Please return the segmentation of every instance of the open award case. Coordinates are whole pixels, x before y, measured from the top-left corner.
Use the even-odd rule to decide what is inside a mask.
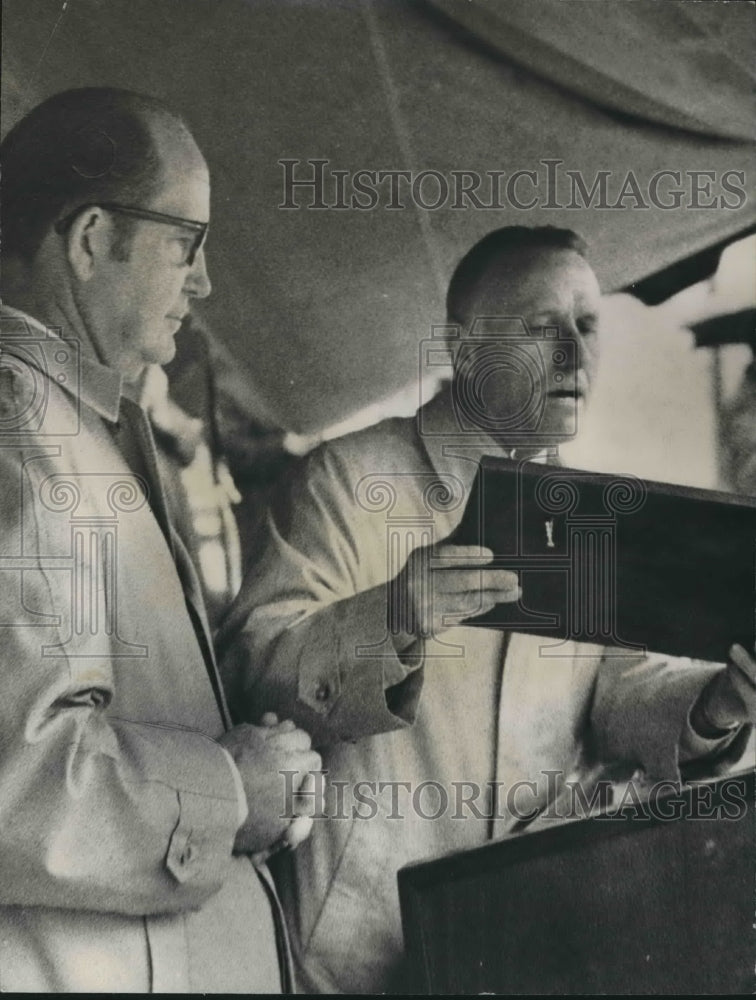
[[[483,458],[461,522],[449,542],[485,545],[495,553],[494,564],[518,571],[523,594],[519,602],[501,605],[465,624],[509,629],[553,638],[555,645],[566,638],[631,650],[658,652],[723,662],[733,641],[753,649],[756,537],[756,501],[727,494],[641,480],[629,475],[608,475],[532,463]]]

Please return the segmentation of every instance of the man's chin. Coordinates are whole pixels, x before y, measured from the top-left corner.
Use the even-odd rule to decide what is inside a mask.
[[[549,439],[549,443],[553,446],[573,440],[580,430],[580,424],[585,411],[583,398],[573,399],[560,399],[547,408],[541,424],[543,437]]]
[[[160,342],[155,348],[151,362],[162,366],[167,364],[173,360],[176,354],[175,330],[173,331]]]

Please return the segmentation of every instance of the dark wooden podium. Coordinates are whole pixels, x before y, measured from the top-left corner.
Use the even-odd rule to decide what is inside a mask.
[[[416,991],[438,994],[470,993],[527,994],[749,994],[756,988],[756,828],[754,822],[754,772],[745,772],[659,798],[655,807],[625,809],[621,817],[582,820],[403,868],[398,874],[406,946]]]

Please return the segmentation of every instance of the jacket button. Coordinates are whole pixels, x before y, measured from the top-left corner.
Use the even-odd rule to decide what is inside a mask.
[[[323,683],[318,686],[315,692],[315,699],[320,702],[325,702],[330,698],[331,692],[330,684]]]

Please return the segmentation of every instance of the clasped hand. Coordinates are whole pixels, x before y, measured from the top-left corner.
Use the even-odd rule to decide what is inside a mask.
[[[271,853],[282,847],[294,848],[310,835],[313,820],[308,813],[312,811],[314,783],[313,773],[322,770],[321,757],[312,750],[310,736],[290,719],[280,722],[274,713],[266,713],[262,719],[262,725],[240,724],[224,734],[218,741],[232,756],[240,774],[246,795],[249,812],[246,820],[238,830],[234,846],[235,853],[250,854],[256,862],[265,860]],[[295,772],[290,787],[294,793],[294,802],[285,802],[285,780],[282,772]],[[286,810],[293,807],[294,819]]]

